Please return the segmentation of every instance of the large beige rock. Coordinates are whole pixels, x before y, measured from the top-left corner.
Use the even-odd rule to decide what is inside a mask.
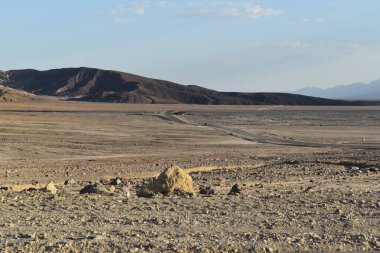
[[[49,192],[54,195],[57,193],[57,189],[53,182],[51,182],[47,184],[45,188],[44,187],[45,192]]]
[[[187,174],[184,170],[177,166],[173,166],[166,169],[161,173],[157,179],[150,183],[142,186],[138,194],[140,196],[145,197],[149,197],[154,195],[158,193],[167,194],[181,194],[185,193],[191,194],[194,192],[193,187],[193,182],[191,176]]]

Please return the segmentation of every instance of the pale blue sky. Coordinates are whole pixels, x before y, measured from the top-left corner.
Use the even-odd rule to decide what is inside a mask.
[[[187,84],[195,84],[223,91],[289,91],[308,86],[326,87],[357,82],[366,82],[380,78],[380,0],[261,0],[211,1],[206,0],[152,1],[108,0],[0,0],[0,44],[0,70],[28,68],[43,69],[83,66],[111,69]]]

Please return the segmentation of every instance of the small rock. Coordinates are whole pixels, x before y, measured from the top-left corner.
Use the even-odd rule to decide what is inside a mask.
[[[111,180],[110,184],[113,185],[120,185],[122,183],[122,179],[118,177],[116,178]]]
[[[229,195],[233,195],[240,194],[241,192],[241,190],[238,184],[234,184],[236,185],[233,185],[229,193]]]
[[[319,241],[322,240],[321,236],[317,234],[313,233],[309,233],[309,237],[313,240],[315,241]]]
[[[49,192],[54,195],[57,193],[57,189],[53,182],[51,182],[47,184],[45,188],[44,187],[45,192]]]
[[[224,178],[219,178],[219,180],[218,185],[223,187],[224,186],[226,185],[226,179]]]
[[[91,184],[93,185],[88,185],[84,187],[84,188],[80,190],[80,194],[91,194],[108,195],[112,195],[113,193],[108,190],[104,185],[98,184]]]
[[[109,190],[112,194],[113,193],[116,191],[116,187],[113,185],[112,184],[109,188]]]
[[[107,238],[105,236],[101,235],[96,235],[94,238],[94,240],[101,241],[99,240],[104,240]]]
[[[315,191],[314,188],[316,187],[310,186],[308,187],[303,191],[306,192],[314,192]]]
[[[34,233],[21,233],[23,234],[19,234],[20,239],[21,238],[30,239],[34,239],[36,238],[36,234]]]
[[[123,186],[121,189],[122,190],[119,190],[121,194],[127,198],[130,198],[130,192],[128,188],[128,187]]]
[[[30,187],[30,188],[23,190],[26,192],[33,192],[38,190],[38,189],[34,187]],[[43,189],[46,191],[46,188]]]
[[[213,189],[209,186],[205,187],[201,187],[199,193],[203,195],[213,195],[215,194],[215,190]]]
[[[74,179],[71,179],[67,180],[63,183],[66,185],[70,185],[75,184],[75,180]]]
[[[39,238],[40,236],[40,239],[45,239],[49,238],[49,234],[46,232],[45,231],[44,233],[40,234]]]

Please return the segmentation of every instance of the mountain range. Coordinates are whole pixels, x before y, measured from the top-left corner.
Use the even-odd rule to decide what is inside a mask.
[[[259,105],[263,104],[280,105],[372,105],[380,103],[367,101],[352,101],[336,100],[284,93],[253,93],[231,92],[221,92],[194,85],[183,85],[167,81],[149,78],[131,74],[116,71],[82,67],[80,68],[70,68],[56,69],[41,71],[30,69],[20,70],[0,71],[0,84],[16,90],[21,90],[36,95],[57,96],[69,100],[96,102],[142,103],[149,104],[201,104],[224,105]]]
[[[320,97],[324,98],[335,99],[353,99],[358,100],[356,99],[367,100],[380,100],[380,79],[369,83],[356,83],[348,85],[342,85],[331,88],[323,89],[315,87],[305,88],[294,92],[294,93],[303,95]]]

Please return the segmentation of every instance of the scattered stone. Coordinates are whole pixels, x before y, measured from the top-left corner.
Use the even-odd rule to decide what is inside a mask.
[[[199,193],[203,195],[213,195],[215,194],[215,190],[210,187],[211,186],[203,187],[203,185],[200,189]]]
[[[23,190],[26,192],[33,192],[38,190],[38,189],[34,187],[30,187],[30,188]],[[44,189],[45,191],[45,188]]]
[[[88,185],[84,187],[84,188],[80,190],[80,194],[91,194],[108,195],[112,195],[113,193],[108,190],[104,185],[100,184],[91,184],[93,185]]]
[[[76,183],[74,179],[68,179],[70,180],[66,180],[64,183],[64,185],[71,185]]]
[[[120,185],[122,183],[122,179],[118,177],[114,179],[111,179],[111,180],[110,184],[113,185]]]
[[[0,187],[0,191],[10,191],[11,189],[11,187]]]
[[[41,239],[45,239],[49,238],[49,233],[45,232],[39,235],[40,240]]]
[[[130,192],[128,188],[129,187],[123,186],[119,191],[118,189],[118,193],[126,197],[126,198],[130,198]]]
[[[313,192],[315,187],[314,186],[310,186],[308,187],[303,191],[306,192]]]
[[[96,235],[94,239],[94,240],[101,241],[99,240],[104,240],[107,238],[103,235]]]
[[[173,166],[166,169],[161,173],[157,179],[150,183],[142,186],[138,192],[138,196],[143,197],[151,197],[157,193],[168,194],[193,194],[194,190],[193,189],[193,182],[191,176],[187,174],[184,170],[177,166]]]
[[[308,235],[310,238],[311,239],[314,241],[318,241],[322,240],[321,236],[317,234],[313,233],[309,233]]]
[[[51,183],[48,183],[44,189],[45,192],[49,192],[54,195],[57,193],[57,189],[53,182],[49,182]]]
[[[222,187],[226,185],[226,179],[224,178],[219,178],[219,182],[218,185]]]
[[[238,184],[234,184],[236,185],[233,185],[229,193],[229,195],[233,195],[240,194],[241,192],[241,190]]]
[[[112,194],[113,193],[116,191],[116,187],[113,185],[112,184],[109,188],[109,190]]]
[[[23,233],[19,234],[20,239],[21,238],[28,239],[34,239],[36,238],[36,234],[34,233]]]

